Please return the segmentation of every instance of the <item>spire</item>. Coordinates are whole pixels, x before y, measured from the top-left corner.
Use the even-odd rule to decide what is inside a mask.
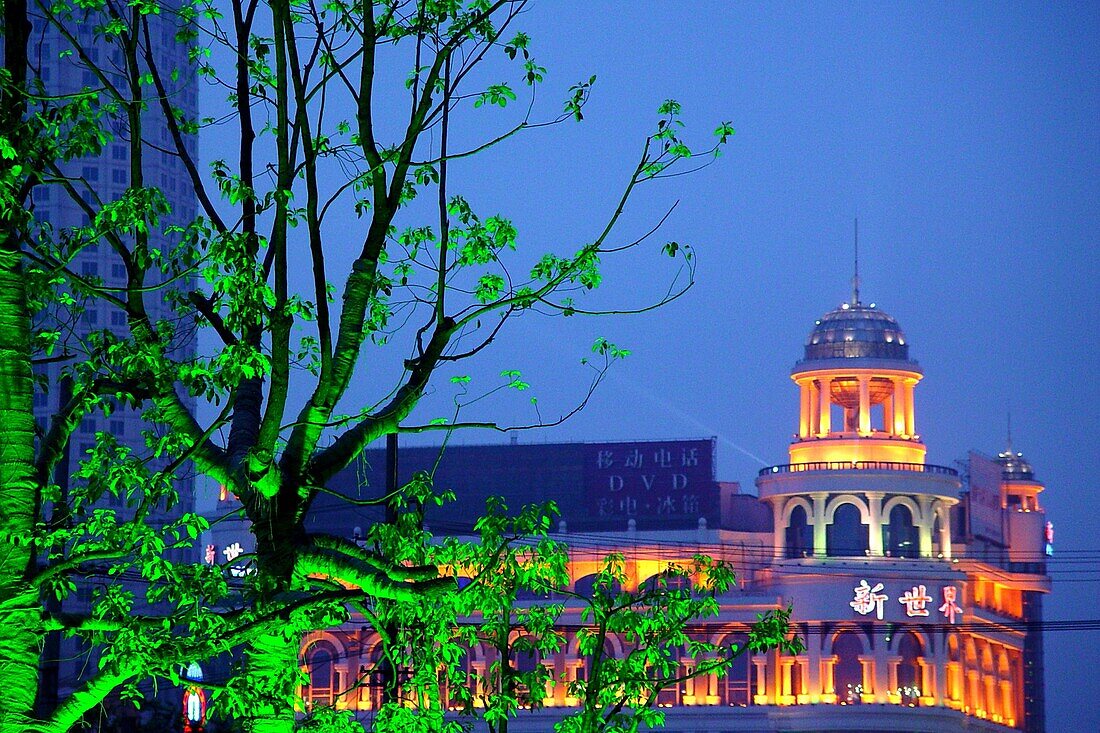
[[[1013,455],[1012,434],[1011,407],[1008,408],[1007,415],[1007,435],[1006,452],[1009,456]]]
[[[858,217],[854,221],[854,276],[852,282],[853,291],[852,302],[853,307],[860,305],[859,284],[860,286],[859,271],[858,229]]]

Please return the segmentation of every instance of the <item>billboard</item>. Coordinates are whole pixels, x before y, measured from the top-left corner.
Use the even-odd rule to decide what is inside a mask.
[[[968,534],[998,544],[1004,545],[1002,500],[1001,493],[1002,467],[998,462],[972,450],[969,454],[968,487]]]
[[[592,443],[583,446],[584,485],[590,511],[597,517],[608,519],[636,519],[640,524],[696,522],[700,516],[716,519],[717,501],[713,439],[646,442]]]

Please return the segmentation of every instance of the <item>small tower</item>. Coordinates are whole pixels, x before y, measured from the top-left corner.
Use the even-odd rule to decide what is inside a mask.
[[[915,429],[913,389],[923,376],[920,366],[910,358],[905,337],[896,320],[872,304],[865,306],[858,300],[858,275],[851,303],[845,303],[818,319],[805,344],[803,359],[796,363],[790,374],[801,392],[799,431],[789,450],[791,463],[876,461],[919,464],[924,462],[926,450]]]
[[[843,557],[949,560],[952,556],[949,509],[958,502],[959,477],[953,468],[926,464],[926,449],[915,429],[913,388],[923,376],[920,366],[909,358],[909,346],[896,320],[872,304],[866,306],[859,300],[858,270],[853,282],[853,299],[817,320],[804,346],[803,357],[790,372],[800,391],[800,428],[789,448],[789,463],[761,469],[756,481],[760,498],[773,506],[775,557],[800,561],[804,558]]]

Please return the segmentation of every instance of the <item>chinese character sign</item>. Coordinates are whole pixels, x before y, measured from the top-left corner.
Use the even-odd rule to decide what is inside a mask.
[[[957,604],[957,586],[945,586],[942,590],[943,603],[938,610],[945,615],[951,624],[956,623],[956,615],[962,615],[962,610]]]
[[[866,616],[874,613],[879,620],[883,620],[886,603],[890,598],[883,583],[879,582],[872,584],[866,580],[860,580],[858,585],[853,588],[853,599],[848,605],[858,614]],[[904,608],[906,618],[928,618],[935,607],[935,600],[925,584],[918,584],[910,587],[900,594],[896,601]],[[949,623],[954,624],[957,617],[964,614],[959,602],[958,586],[943,586],[940,591],[943,603],[937,609]]]
[[[913,587],[902,595],[898,600],[906,607],[906,615],[909,617],[925,617],[929,616],[929,611],[926,604],[933,602],[933,598],[927,595],[926,586],[922,584]]]
[[[867,615],[875,611],[879,620],[883,619],[883,603],[890,598],[881,592],[884,587],[882,583],[876,583],[873,588],[865,580],[861,580],[859,585],[854,590],[854,600],[849,604],[858,614]]]

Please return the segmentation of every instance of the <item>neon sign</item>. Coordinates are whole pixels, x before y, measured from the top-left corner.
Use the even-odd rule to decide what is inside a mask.
[[[855,595],[854,600],[849,604],[858,614],[867,615],[876,610],[878,620],[883,620],[883,603],[890,598],[885,594],[879,593],[884,587],[882,583],[877,583],[873,588],[865,580],[861,580],[859,585],[854,590]]]
[[[883,620],[885,604],[891,598],[884,592],[884,584],[877,581],[873,586],[866,580],[861,579],[858,586],[853,588],[853,599],[848,605],[858,614],[866,616],[874,613],[879,620]],[[905,615],[910,618],[926,618],[930,616],[929,604],[934,604],[934,598],[929,593],[926,585],[918,584],[905,591],[897,600],[905,609]],[[952,624],[956,624],[956,617],[963,615],[963,610],[958,604],[958,587],[953,585],[941,587],[943,603],[937,610]]]
[[[929,616],[929,611],[927,608],[927,604],[933,601],[932,597],[927,595],[926,586],[922,584],[914,587],[907,591],[899,598],[899,602],[905,605],[906,609],[906,615],[909,617],[925,617]]]

